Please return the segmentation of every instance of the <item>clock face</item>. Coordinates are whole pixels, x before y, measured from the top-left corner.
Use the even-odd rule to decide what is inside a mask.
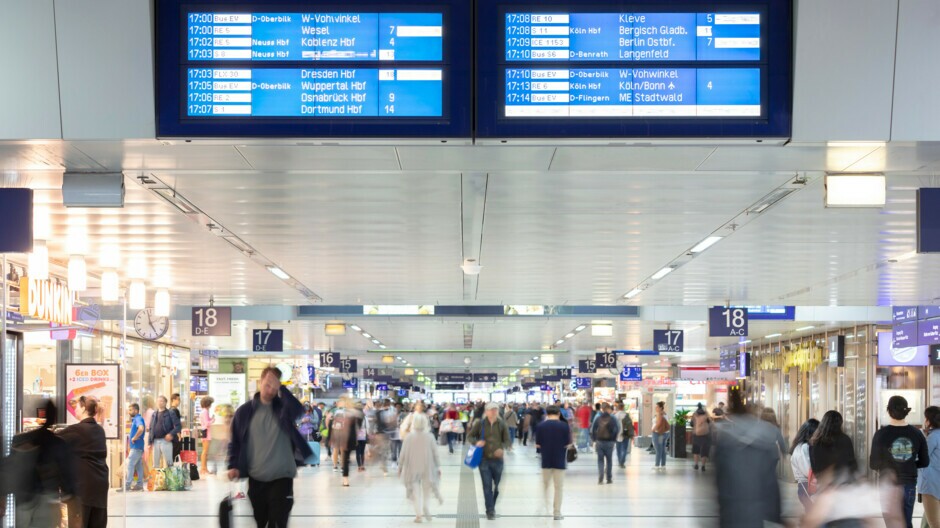
[[[148,340],[155,340],[164,336],[168,330],[169,324],[168,318],[155,316],[152,308],[148,308],[137,313],[134,322],[134,327],[139,336]]]

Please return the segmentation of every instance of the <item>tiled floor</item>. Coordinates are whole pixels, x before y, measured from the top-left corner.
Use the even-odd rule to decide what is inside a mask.
[[[566,475],[562,522],[546,515],[542,495],[539,462],[530,448],[519,448],[508,454],[495,521],[458,519],[458,500],[476,500],[478,513],[485,511],[478,474],[474,479],[471,489],[461,489],[461,456],[451,455],[442,447],[443,473],[441,490],[445,500],[443,505],[432,504],[433,525],[500,527],[560,526],[597,528],[630,526],[671,527],[708,527],[717,525],[713,472],[693,472],[690,461],[670,459],[665,474],[652,471],[653,457],[642,450],[634,450],[625,469],[615,468],[613,485],[597,485],[596,457],[584,453],[569,469]],[[291,519],[292,526],[342,527],[376,527],[413,526],[414,512],[393,472],[385,478],[377,467],[371,466],[363,473],[352,471],[350,488],[341,488],[341,476],[326,462],[319,468],[302,468],[295,484],[295,504]],[[193,490],[186,492],[131,493],[127,495],[112,493],[109,508],[109,526],[135,528],[208,528],[217,525],[218,503],[231,488],[231,484],[209,477],[196,482]],[[802,510],[795,497],[795,486],[781,482],[785,514],[794,520]],[[254,527],[248,501],[236,501],[236,527]],[[464,503],[460,512],[472,511],[472,504]]]

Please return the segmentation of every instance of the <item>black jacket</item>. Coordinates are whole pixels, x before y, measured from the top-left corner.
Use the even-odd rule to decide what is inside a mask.
[[[75,487],[68,446],[64,440],[46,428],[42,428],[17,435],[13,438],[11,455],[4,460],[0,472],[3,476],[0,491],[5,494],[18,492],[17,501],[27,502],[37,493],[63,494],[67,496],[75,494]]]
[[[153,445],[155,438],[156,427],[158,418],[162,416],[164,431],[169,434],[173,435],[174,439],[178,438],[182,428],[180,420],[176,412],[169,408],[162,412],[156,411],[153,413],[147,434],[149,444]],[[165,439],[162,435],[157,439]]]
[[[107,508],[108,502],[109,474],[106,462],[107,456],[106,436],[104,430],[93,418],[87,418],[76,424],[70,426],[63,431],[60,436],[69,446],[71,454],[74,473],[76,477],[76,493],[82,504],[99,508]]]
[[[255,411],[260,402],[260,394],[256,393],[252,400],[242,405],[237,409],[231,426],[232,436],[228,448],[228,469],[238,469],[241,478],[247,478],[249,469],[247,448],[249,431],[252,418]],[[277,397],[273,401],[273,412],[278,418],[279,425],[284,432],[289,435],[293,448],[295,461],[301,465],[305,459],[313,454],[311,449],[306,441],[296,428],[295,423],[304,413],[304,407],[290,392],[287,388],[282,386]]]

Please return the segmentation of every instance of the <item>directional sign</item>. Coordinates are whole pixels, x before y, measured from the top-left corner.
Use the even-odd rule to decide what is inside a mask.
[[[373,368],[364,368],[363,371],[363,376],[364,378],[373,379],[377,376],[377,369]]]
[[[596,359],[586,359],[584,360],[579,360],[578,365],[578,369],[580,373],[596,373]]]
[[[642,381],[642,367],[625,366],[621,371],[619,377],[620,381]]]
[[[346,389],[357,389],[359,384],[359,378],[351,378],[347,380],[343,380],[343,388]]]
[[[407,397],[409,392],[409,390],[405,388],[401,389],[400,388],[397,392],[397,395],[400,397]]]
[[[253,340],[252,350],[255,352],[283,352],[283,330],[259,329],[252,332]]]
[[[321,352],[319,355],[320,362],[320,366],[324,368],[330,367],[337,368],[340,366],[340,353],[328,352]]]
[[[436,390],[459,391],[463,391],[465,386],[464,384],[446,384],[448,383],[443,384],[439,383],[435,385]]]
[[[575,382],[575,388],[580,389],[590,389],[592,386],[592,379],[584,377],[578,377],[574,380]]]
[[[357,370],[358,361],[355,359],[345,359],[340,359],[340,373],[357,373],[358,369]]]
[[[375,391],[380,392],[387,392],[388,390],[388,385],[386,384],[379,384],[375,386]]]
[[[540,386],[540,390],[544,392],[551,392],[555,390],[553,387],[547,384],[543,384]]]
[[[672,352],[683,352],[684,348],[684,331],[680,330],[654,330],[653,339],[653,350],[659,353]]]
[[[231,307],[210,307],[193,307],[191,324],[193,336],[231,336]]]
[[[748,311],[746,308],[734,307],[724,307],[718,306],[709,309],[709,337],[740,337],[748,335]]]
[[[473,382],[473,378],[472,374],[468,373],[437,373],[436,377],[436,381],[440,383],[468,383]]]
[[[613,352],[603,352],[596,354],[596,368],[616,368],[617,364],[616,358],[616,354]]]
[[[572,376],[572,370],[569,368],[563,368],[561,369],[557,369],[557,373],[560,378],[565,379],[570,379]]]
[[[498,380],[498,374],[494,373],[473,373],[472,376],[472,381],[479,383],[496,383]]]

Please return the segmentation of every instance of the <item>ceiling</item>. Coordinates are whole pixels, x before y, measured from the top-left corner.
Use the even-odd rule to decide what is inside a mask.
[[[305,297],[208,230],[136,183],[139,175],[155,176],[332,305],[379,304],[495,304],[612,305],[639,283],[651,286],[628,303],[643,306],[702,306],[728,303],[815,306],[879,306],[933,302],[940,294],[939,256],[923,255],[892,264],[887,260],[915,249],[914,188],[940,185],[940,143],[866,143],[771,146],[720,144],[633,146],[304,146],[292,141],[169,142],[143,141],[0,142],[0,185],[34,187],[41,214],[49,218],[51,257],[62,264],[84,237],[90,272],[100,274],[99,254],[118,245],[124,270],[138,260],[144,261],[150,287],[166,282],[176,305],[206,304],[211,295],[219,305],[307,305]],[[515,366],[588,319],[561,318],[468,320],[370,318],[358,322],[392,349],[464,349],[465,324],[472,324],[472,349],[521,351],[486,355],[413,353],[412,364],[439,368],[462,363],[465,355],[494,366]],[[63,171],[124,171],[128,195],[123,209],[64,209],[60,189]],[[888,205],[883,209],[824,209],[823,171],[880,171],[888,173]],[[809,183],[734,231],[722,231],[725,239],[657,282],[648,278],[768,194],[799,176]],[[649,347],[652,330],[671,321],[618,320],[612,340],[581,334],[562,347],[586,354],[603,347]],[[356,334],[326,341],[320,320],[271,322],[290,331],[286,339],[303,350],[335,349],[361,354],[372,344]],[[716,341],[704,337],[703,321],[676,323],[687,332],[688,362],[713,360]],[[462,270],[467,233],[477,233],[481,274],[468,300]],[[482,215],[467,215],[464,180],[471,175],[484,181]],[[233,338],[216,344],[230,350],[244,350],[249,329],[268,322],[246,321]],[[752,335],[792,331],[805,323],[755,323]],[[174,328],[179,345],[194,345],[186,321]]]

